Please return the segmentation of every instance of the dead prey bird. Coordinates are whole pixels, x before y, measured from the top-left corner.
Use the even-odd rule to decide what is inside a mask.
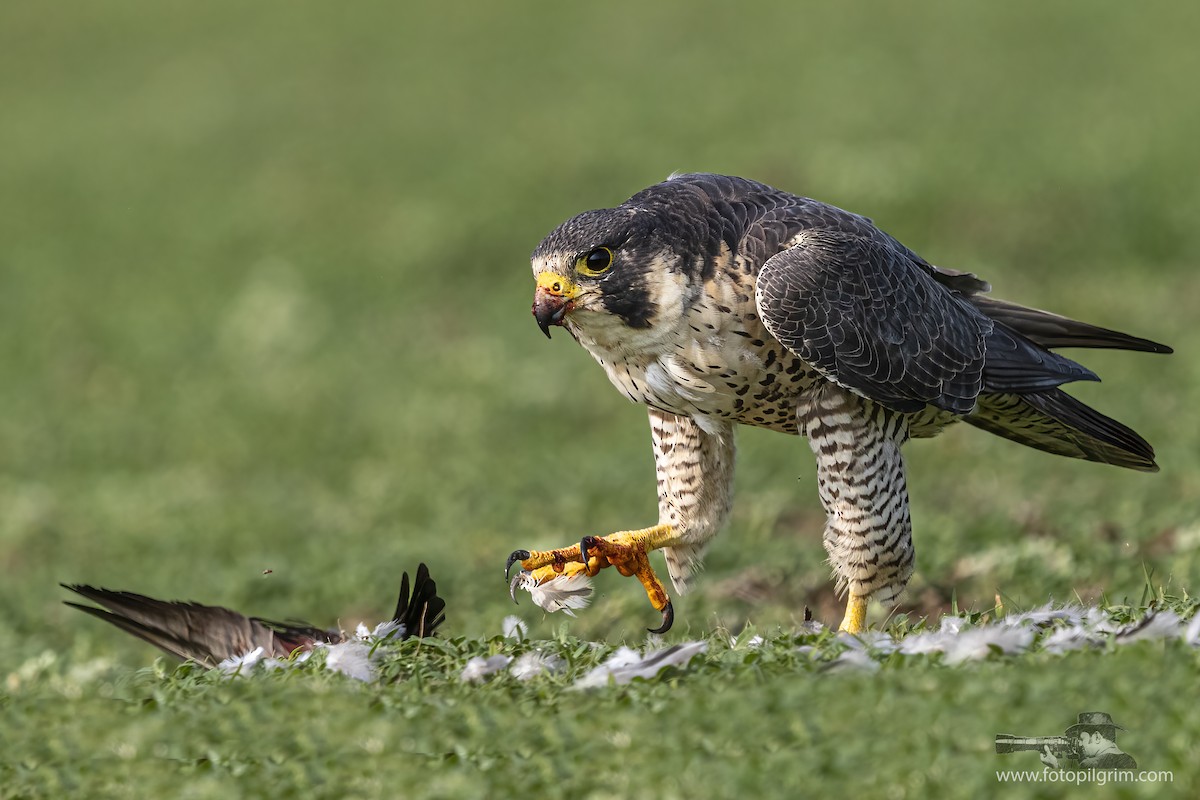
[[[158,600],[138,594],[79,585],[60,585],[98,604],[101,608],[64,601],[68,605],[106,621],[180,659],[194,661],[211,668],[228,659],[236,658],[261,648],[263,657],[286,658],[297,650],[307,651],[320,644],[339,644],[348,638],[339,630],[325,630],[300,622],[278,622],[244,615],[225,608],[188,602]],[[392,635],[398,639],[431,635],[445,619],[445,604],[425,564],[418,565],[411,593],[408,572],[403,572],[400,593],[392,620],[400,625]]]

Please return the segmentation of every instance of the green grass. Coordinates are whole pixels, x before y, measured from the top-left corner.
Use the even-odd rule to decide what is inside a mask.
[[[992,791],[992,733],[1054,729],[1081,709],[1105,709],[1139,731],[1139,761],[1176,770],[1175,791],[1195,788],[1195,659],[1178,647],[997,661],[964,671],[917,664],[866,675],[710,666],[656,685],[559,697],[552,687],[445,688],[449,677],[368,687],[305,672],[247,681],[137,670],[153,662],[150,650],[62,606],[58,581],[87,582],[327,624],[385,617],[401,571],[428,561],[450,605],[448,631],[462,654],[486,649],[512,608],[500,572],[506,553],[652,522],[654,485],[644,411],[622,401],[588,357],[562,336],[547,344],[529,316],[528,251],[557,223],[581,209],[613,204],[676,169],[741,174],[867,214],[933,262],[983,274],[1002,296],[1173,344],[1176,356],[1083,353],[1106,382],[1075,393],[1137,429],[1158,447],[1163,472],[1149,476],[1050,457],[963,428],[908,448],[918,555],[909,614],[1041,605],[1048,598],[1145,605],[1144,590],[1195,594],[1200,573],[1200,332],[1200,183],[1200,107],[1192,99],[1200,62],[1186,5],[1079,2],[846,7],[823,4],[497,4],[462,11],[383,4],[356,7],[57,3],[52,11],[11,3],[0,9],[0,665],[5,765],[40,765],[1,793],[120,794],[131,786],[203,796],[317,793],[496,795],[563,782],[581,794],[695,796],[716,785],[746,794],[827,795],[856,783],[875,796],[978,796]],[[834,622],[810,452],[801,440],[747,429],[741,433],[737,506],[695,593],[677,602],[676,640],[743,628],[794,630],[805,606]],[[595,604],[568,627],[580,640],[637,641],[655,616],[630,582],[603,575]],[[523,604],[533,638],[559,638],[561,622]]]
[[[552,640],[516,641],[496,637],[407,642],[387,649],[379,683],[367,686],[319,669],[320,656],[297,668],[232,677],[186,665],[130,671],[109,661],[74,664],[48,655],[10,677],[9,712],[54,727],[61,735],[28,741],[0,733],[0,745],[19,754],[0,766],[0,779],[12,795],[118,794],[135,784],[142,796],[204,796],[233,792],[249,797],[306,794],[321,796],[712,796],[717,786],[749,796],[795,796],[837,785],[853,785],[866,796],[992,796],[996,770],[1041,769],[1034,754],[996,757],[992,743],[996,734],[1055,735],[1075,719],[1072,709],[1094,707],[1098,686],[1107,687],[1103,706],[1119,721],[1142,720],[1141,726],[1122,734],[1123,746],[1144,768],[1174,772],[1170,785],[1137,785],[1134,797],[1165,789],[1174,797],[1194,794],[1197,721],[1191,705],[1180,703],[1172,689],[1194,680],[1200,652],[1177,639],[1102,645],[1061,656],[1034,647],[1018,657],[996,653],[981,662],[951,668],[940,655],[875,655],[878,672],[838,666],[847,642],[832,633],[771,632],[760,645],[720,630],[707,636],[708,650],[683,668],[668,668],[655,679],[580,693],[571,685],[615,650],[571,637],[563,628]],[[477,684],[459,680],[470,657],[538,651],[559,654],[564,669],[522,683],[504,670]],[[1174,599],[1164,606],[1195,614],[1195,603]],[[1152,669],[1157,680],[1133,685],[1129,677]],[[899,638],[915,630],[902,621],[888,627]],[[985,624],[990,615],[972,615],[971,624]],[[1112,610],[1118,622],[1132,610]]]

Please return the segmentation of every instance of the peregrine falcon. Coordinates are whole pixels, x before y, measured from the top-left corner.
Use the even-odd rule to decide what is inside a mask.
[[[177,658],[195,661],[211,669],[227,659],[239,657],[261,647],[265,657],[287,658],[296,650],[310,650],[319,644],[339,644],[347,639],[340,630],[325,630],[300,622],[282,623],[244,615],[225,608],[178,601],[161,601],[138,594],[79,585],[61,584],[67,589],[104,607],[100,608],[69,602],[65,604],[104,620]],[[410,594],[408,572],[403,573],[398,601],[392,620],[401,624],[399,638],[430,636],[444,620],[445,601],[441,598],[425,564],[421,562]]]
[[[544,551],[516,550],[507,561],[523,566],[512,585],[533,588],[592,575],[607,566],[638,577],[663,621],[653,632],[665,632],[674,621],[673,605],[646,554],[662,548],[675,590],[685,593],[709,543],[726,521],[732,501],[735,426],[741,423],[806,437],[816,458],[819,496],[827,515],[823,538],[839,594],[848,597],[841,631],[863,631],[868,600],[894,603],[914,571],[914,557],[902,445],[911,438],[930,438],[957,420],[1042,451],[1144,471],[1157,471],[1152,447],[1134,431],[1070,397],[1059,385],[1098,377],[1086,367],[1052,351],[1062,347],[1111,348],[1169,354],[1164,345],[987,296],[990,286],[973,274],[934,266],[862,216],[744,178],[688,173],[649,187],[615,208],[583,212],[552,231],[531,254],[536,288],[532,313],[544,333],[560,325],[596,359],[618,391],[648,408],[658,485],[659,519],[653,527],[588,537],[569,547]]]

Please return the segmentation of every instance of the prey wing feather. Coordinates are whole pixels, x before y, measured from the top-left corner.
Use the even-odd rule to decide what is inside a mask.
[[[794,246],[770,258],[763,266],[757,280],[756,301],[763,323],[774,337],[834,382],[894,410],[911,413],[930,405],[960,414],[970,411],[983,386],[987,336],[993,330],[991,321],[933,278],[929,270],[914,262],[910,253],[890,237],[829,229],[805,230]]]
[[[65,604],[111,624],[120,629],[158,648],[167,654],[183,660],[191,659],[211,667],[218,663],[212,659],[210,653],[202,652],[188,641],[170,631],[154,626],[149,626],[112,612],[99,608],[71,602]]]
[[[163,601],[130,592],[108,590],[89,586],[62,584],[68,589],[101,605],[102,609],[72,603],[68,604],[112,624],[178,658],[193,660],[211,667],[227,658],[244,654],[262,645],[268,655],[286,656],[290,651],[268,624],[224,608],[185,602]],[[300,631],[296,627],[278,626],[293,633]],[[319,632],[314,629],[304,629],[304,633]]]
[[[425,564],[421,563],[418,567],[410,597],[408,572],[402,575],[402,585],[393,619],[403,624],[405,631],[405,638],[412,636],[430,636],[445,619],[445,601],[437,593],[436,583],[431,577]]]
[[[248,617],[226,608],[189,602],[159,600],[139,594],[75,584],[61,584],[66,588],[98,604],[101,608],[72,603],[67,604],[105,621],[181,659],[191,659],[212,668],[227,659],[243,655],[261,647],[265,655],[278,658],[287,657],[298,648],[310,649],[319,643],[338,644],[346,639],[338,630],[324,630],[299,621],[280,622],[258,617]],[[423,562],[418,568],[411,591],[407,572],[403,573],[401,590],[393,619],[404,625],[404,638],[430,635],[445,619],[445,602],[437,593],[437,586]]]

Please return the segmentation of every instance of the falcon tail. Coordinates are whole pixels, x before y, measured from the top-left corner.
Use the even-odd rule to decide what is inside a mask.
[[[340,632],[323,630],[303,623],[286,623],[245,616],[229,609],[189,602],[159,600],[135,593],[78,585],[60,584],[65,588],[97,604],[103,608],[69,602],[65,604],[103,620],[157,647],[171,656],[213,667],[226,659],[239,657],[262,646],[265,656],[285,658],[298,648],[309,649],[319,643],[338,643],[344,638]],[[408,573],[403,574],[400,594],[394,618],[404,625],[403,638],[430,635],[445,620],[445,601],[437,595],[436,583],[431,579],[426,564],[418,566],[414,585],[410,595]]]
[[[1149,472],[1158,471],[1153,449],[1140,435],[1122,424],[1098,412],[1059,389],[1021,394],[980,395],[976,410],[963,420],[974,426],[1018,443],[1050,453]]]
[[[1152,447],[1133,430],[1100,413],[1053,386],[1069,380],[1097,379],[1092,372],[1049,350],[1063,347],[1104,348],[1167,354],[1174,352],[1170,346],[980,294],[969,294],[967,299],[997,324],[995,331],[1016,342],[1018,346],[993,348],[990,339],[985,372],[985,392],[978,397],[977,407],[964,421],[1005,438],[1051,453],[1148,472],[1158,471]],[[1073,368],[1083,371],[1074,375]]]
[[[1042,348],[1051,349],[1066,347],[1118,349],[1125,350],[1168,354],[1174,352],[1169,346],[1123,333],[1081,322],[1062,316],[998,299],[976,294],[968,297],[969,301],[987,316],[1019,333]]]

